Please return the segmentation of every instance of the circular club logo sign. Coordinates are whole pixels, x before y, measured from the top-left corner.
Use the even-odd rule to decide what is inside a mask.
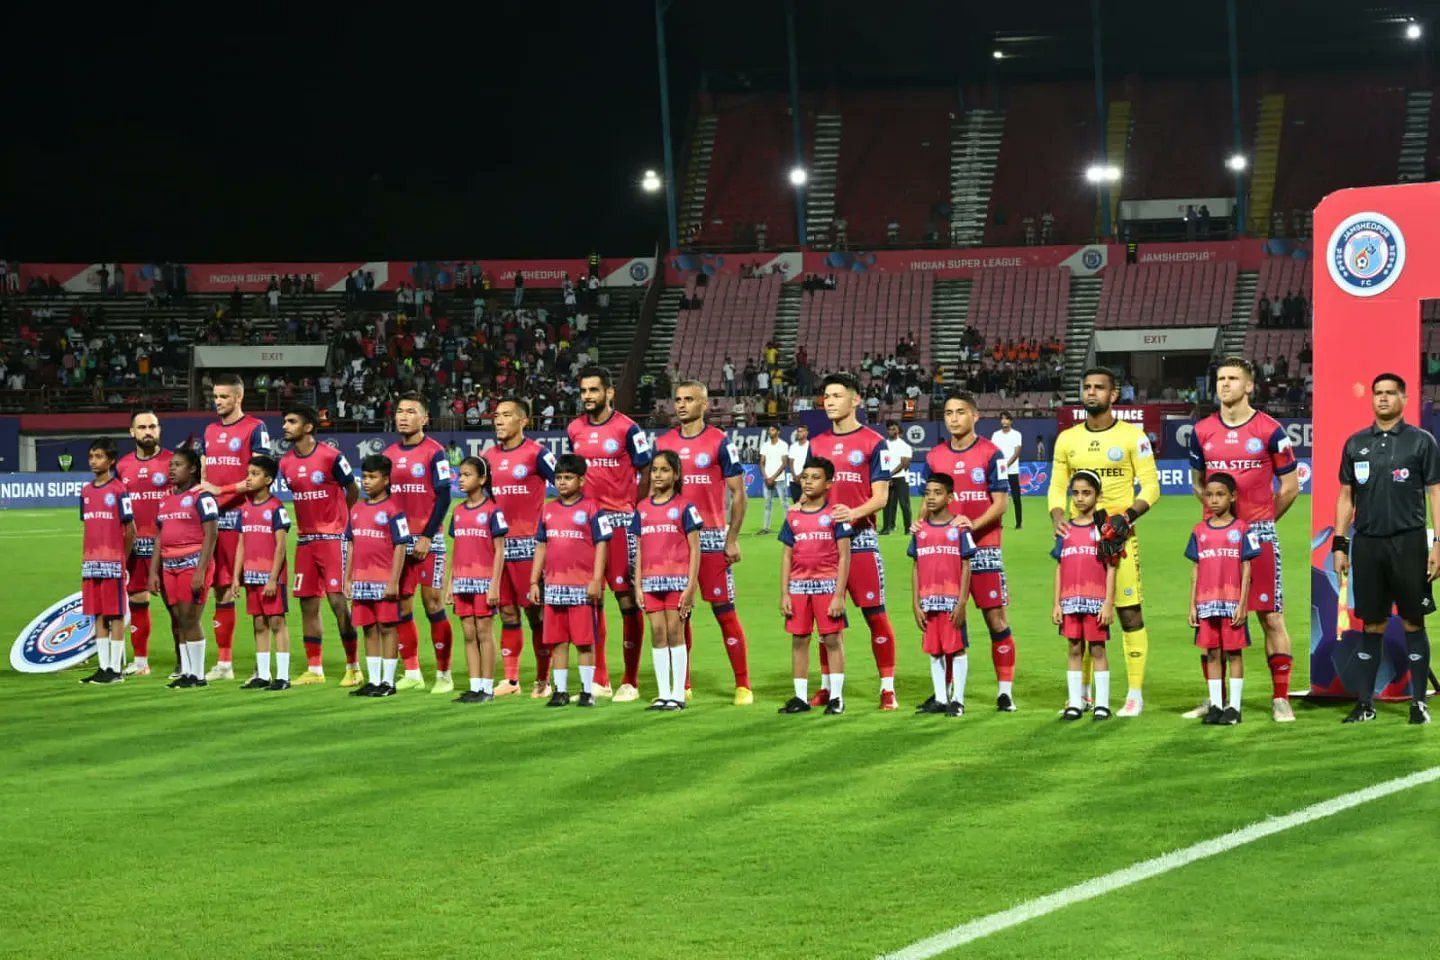
[[[95,638],[92,618],[81,613],[82,595],[77,592],[55,603],[36,616],[19,634],[12,647],[10,661],[14,671],[26,673],[41,673],[56,672],[77,665],[90,657],[95,652]]]
[[[167,481],[166,475],[158,472],[151,475],[151,482],[154,487],[163,487]]]
[[[1367,212],[1353,215],[1342,221],[1330,236],[1327,252],[1327,262],[1330,275],[1337,286],[1353,296],[1368,297],[1382,293],[1397,281],[1404,267],[1406,252],[1403,236],[1393,221],[1380,213]]]

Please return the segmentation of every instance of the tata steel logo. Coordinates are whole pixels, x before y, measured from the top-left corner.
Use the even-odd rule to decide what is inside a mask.
[[[81,613],[82,597],[80,593],[75,593],[52,605],[34,618],[18,636],[12,647],[10,660],[12,668],[19,672],[35,673],[59,671],[84,661],[95,651],[94,619]]]
[[[1397,281],[1404,267],[1406,252],[1403,236],[1393,221],[1380,213],[1366,212],[1353,215],[1342,221],[1331,234],[1327,248],[1327,264],[1331,278],[1340,289],[1354,296],[1369,297],[1382,293]]]

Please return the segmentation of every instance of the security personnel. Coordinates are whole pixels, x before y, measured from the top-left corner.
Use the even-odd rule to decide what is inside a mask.
[[[1353,565],[1355,613],[1365,624],[1355,680],[1357,703],[1344,723],[1364,723],[1376,718],[1372,697],[1381,662],[1384,632],[1393,605],[1402,620],[1409,663],[1411,693],[1410,724],[1430,723],[1426,697],[1431,650],[1422,619],[1435,610],[1431,584],[1440,572],[1440,540],[1427,549],[1426,498],[1430,499],[1430,516],[1440,521],[1440,450],[1432,434],[1403,421],[1407,385],[1399,375],[1381,372],[1372,382],[1373,424],[1349,437],[1342,452],[1332,548],[1335,570],[1342,578]],[[1355,528],[1353,542],[1347,535],[1353,518]]]

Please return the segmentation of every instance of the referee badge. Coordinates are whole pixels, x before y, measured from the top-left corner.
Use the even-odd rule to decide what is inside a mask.
[[[1364,485],[1368,481],[1370,474],[1370,465],[1368,461],[1359,461],[1354,464],[1354,472],[1357,483]]]

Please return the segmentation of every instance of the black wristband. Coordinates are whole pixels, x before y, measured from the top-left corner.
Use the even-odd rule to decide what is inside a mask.
[[[1350,538],[1336,533],[1332,538],[1331,552],[1343,552],[1348,555],[1350,548]]]
[[[1138,519],[1139,513],[1132,507],[1125,510],[1124,514],[1128,521],[1132,524]]]

